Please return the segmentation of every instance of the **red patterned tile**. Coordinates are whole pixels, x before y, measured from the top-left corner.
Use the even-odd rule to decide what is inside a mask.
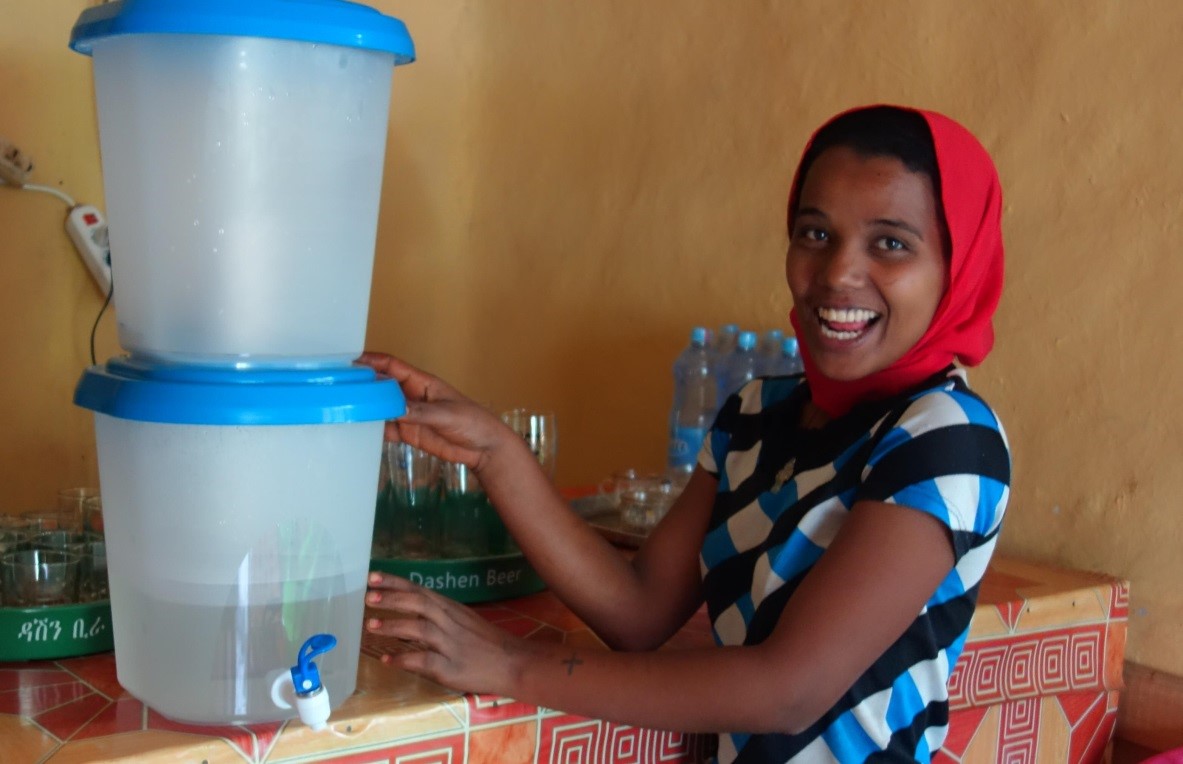
[[[1110,618],[1128,618],[1129,610],[1129,603],[1130,585],[1128,581],[1119,581],[1110,589]]]
[[[1093,709],[1099,706],[1102,714],[1106,709],[1105,703],[1108,692],[1098,693],[1066,693],[1054,697],[1064,714],[1070,728],[1075,728],[1086,715]]]
[[[949,729],[942,750],[953,756],[958,760],[964,755],[970,743],[980,727],[985,716],[989,710],[989,706],[975,706],[950,712]]]
[[[562,631],[568,631],[580,628],[587,628],[585,624],[569,610],[551,592],[548,591],[514,600],[508,606],[518,613],[543,622]]]
[[[603,651],[608,649],[606,645],[589,629],[582,629],[570,632],[565,635],[564,643],[569,646],[582,649]]]
[[[495,722],[503,722],[508,720],[533,719],[538,716],[538,708],[533,705],[494,695],[476,694],[478,695],[465,695],[464,699],[468,707],[469,725],[474,727]]]
[[[1038,734],[1041,703],[1037,697],[1028,699],[1009,701],[1001,705],[1000,716],[998,754],[999,761],[1014,764],[1029,762],[1036,762],[1036,745]]]
[[[33,687],[66,683],[74,681],[74,677],[67,672],[57,668],[0,669],[0,691],[5,691]]]
[[[697,752],[701,745],[696,736],[610,724],[605,724],[602,731],[602,748],[596,761],[612,762],[616,764],[642,764],[646,762],[689,762],[698,761]]]
[[[99,737],[143,730],[145,725],[145,711],[143,703],[128,694],[113,701],[80,730],[74,735],[74,739]]]
[[[515,636],[524,637],[539,628],[540,622],[534,619],[515,615],[512,619],[497,622],[496,625]]]
[[[242,725],[254,738],[253,756],[256,761],[265,761],[267,756],[283,728],[287,722],[273,722],[257,724]],[[248,750],[248,754],[253,753]]]
[[[1038,665],[1037,684],[1038,692],[1042,695],[1052,695],[1067,691],[1071,688],[1071,666],[1069,652],[1070,636],[1064,633],[1044,635],[1039,641],[1037,660]]]
[[[1007,649],[1006,644],[991,644],[982,646],[963,655],[964,678],[962,687],[968,705],[983,705],[1001,702],[1004,698],[1004,665]]]
[[[1107,691],[1094,694],[1074,693],[1057,697],[1057,701],[1072,723],[1069,758],[1073,762],[1100,761],[1099,757],[1108,741],[1112,731],[1112,721],[1116,718],[1116,714],[1109,711],[1107,701]],[[1083,713],[1076,713],[1075,719],[1069,716],[1069,708],[1076,712],[1087,702],[1088,704]],[[1101,739],[1100,750],[1096,747],[1097,738]]]
[[[36,661],[26,661],[0,662],[0,672],[10,670],[26,671],[29,670],[54,670],[58,668],[56,662],[51,660],[38,660]]]
[[[31,717],[75,700],[92,692],[89,687],[71,678],[71,682],[51,685],[27,687],[0,693],[0,713],[4,713]]]
[[[486,620],[493,623],[519,617],[517,613],[507,608],[497,605],[473,605],[472,608],[476,613]]]
[[[537,721],[523,722],[470,730],[467,764],[534,764],[537,730]]]
[[[541,764],[580,764],[586,762],[607,760],[601,756],[603,722],[570,715],[543,716],[537,761]]]
[[[537,760],[541,764],[582,764],[586,762],[612,762],[616,764],[638,764],[642,762],[693,762],[705,760],[714,742],[712,737],[643,729],[567,715],[543,717]]]
[[[108,698],[92,692],[66,704],[34,716],[34,720],[47,731],[62,741],[68,740],[107,707],[112,703]]]
[[[386,748],[367,751],[363,753],[316,759],[325,764],[374,764],[374,762],[384,762],[390,764],[459,764],[465,761],[465,736],[461,733],[396,745]]]
[[[127,691],[118,683],[115,657],[113,653],[101,654],[60,661],[61,666],[99,692],[113,699],[128,695]]]
[[[526,638],[531,641],[559,644],[565,643],[565,632],[549,625],[540,625],[534,630],[527,634]]]

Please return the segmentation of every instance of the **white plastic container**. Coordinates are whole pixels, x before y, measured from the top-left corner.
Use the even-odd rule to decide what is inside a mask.
[[[413,60],[413,45],[401,22],[365,7],[335,0],[125,0],[85,10],[74,29],[71,46],[93,57],[119,339],[122,347],[146,359],[239,366],[310,366],[348,363],[364,348],[393,65]]]
[[[330,375],[277,371],[259,372],[149,366],[135,362],[114,361],[84,373],[74,400],[95,413],[118,679],[130,692],[163,715],[182,722],[218,724],[272,721],[295,716],[295,710],[274,705],[271,688],[296,660],[301,645],[312,636],[326,632],[337,637],[338,647],[320,658],[320,673],[334,708],[355,690],[384,419],[401,415],[405,404],[396,384],[360,367],[336,370]]]

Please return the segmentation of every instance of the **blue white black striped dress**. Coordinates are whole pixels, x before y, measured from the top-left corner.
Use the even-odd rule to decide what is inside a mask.
[[[983,574],[993,552],[1009,494],[1010,456],[1003,428],[991,408],[969,390],[962,370],[950,368],[909,392],[858,408],[815,431],[797,425],[809,392],[801,376],[756,379],[726,401],[700,453],[699,464],[719,479],[718,492],[700,558],[705,596],[716,640],[721,645],[759,644],[771,633],[787,600],[834,537],[852,506],[863,499],[894,503],[932,514],[950,529],[956,564],[904,635],[874,663],[818,722],[800,735],[735,733],[719,736],[720,762],[805,762],[928,761],[948,732],[948,677],[963,648]]]

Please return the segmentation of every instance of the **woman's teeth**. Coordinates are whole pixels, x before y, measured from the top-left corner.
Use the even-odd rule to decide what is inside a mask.
[[[873,322],[879,318],[880,314],[870,310],[857,308],[852,309],[840,308],[816,308],[821,334],[827,338],[841,341],[852,340],[861,335]]]

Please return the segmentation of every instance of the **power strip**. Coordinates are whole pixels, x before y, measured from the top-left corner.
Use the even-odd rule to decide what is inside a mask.
[[[110,292],[112,282],[107,224],[100,210],[90,205],[81,204],[72,208],[67,216],[65,227],[81,258],[86,265],[101,292],[105,296]]]

